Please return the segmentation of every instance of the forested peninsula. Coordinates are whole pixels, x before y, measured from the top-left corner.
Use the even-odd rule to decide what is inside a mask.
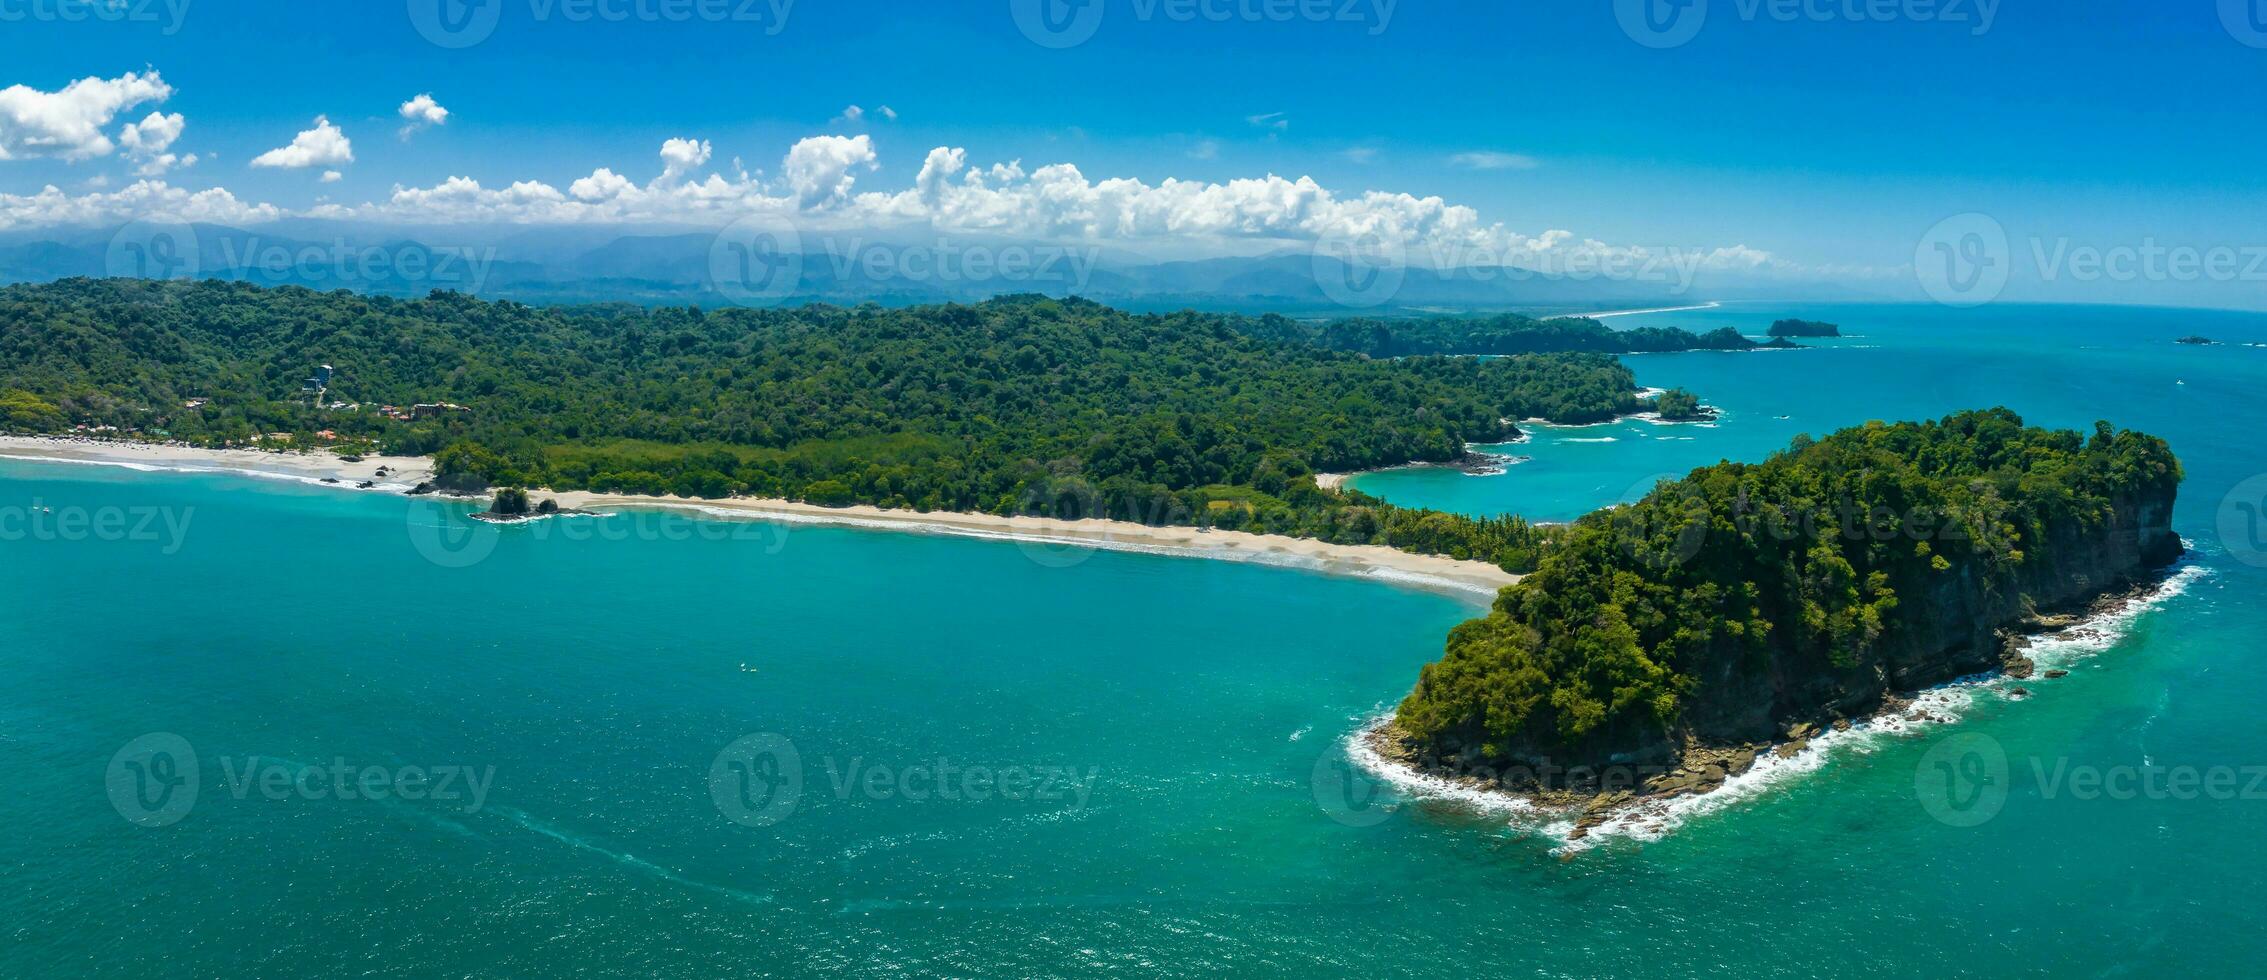
[[[1554,353],[1623,354],[1753,350],[1764,346],[1727,327],[1700,334],[1666,326],[1615,330],[1594,319],[1575,317],[1540,319],[1507,313],[1482,316],[1442,316],[1407,318],[1351,318],[1320,322],[1296,321],[1277,318],[1253,324],[1277,337],[1335,350],[1354,352],[1378,358],[1441,355],[1512,355]]]
[[[2003,667],[2029,670],[2008,636],[2150,579],[2185,550],[2169,524],[2182,469],[2163,440],[2100,423],[2092,434],[2029,428],[2012,412],[1997,408],[1926,423],[1872,424],[1797,443],[1762,463],[1722,463],[1663,484],[1641,501],[1589,515],[1560,536],[1535,573],[1503,591],[1490,614],[1453,630],[1443,659],[1427,667],[1379,739],[1386,754],[1427,770],[1522,790],[1670,792],[1705,788],[1753,762],[1758,750],[1876,712],[1900,693]]]

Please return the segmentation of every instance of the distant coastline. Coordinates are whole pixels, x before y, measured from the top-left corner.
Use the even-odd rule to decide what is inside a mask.
[[[1549,319],[1601,319],[1637,315],[1708,310],[1720,308],[1723,304],[1717,301],[1711,301],[1705,304],[1677,307],[1621,310],[1592,313],[1568,314],[1546,318]]]
[[[1470,600],[1485,601],[1522,578],[1487,562],[1413,553],[1381,545],[1344,545],[1303,538],[1093,519],[1069,521],[1050,518],[886,509],[869,506],[829,507],[794,501],[748,498],[700,499],[577,492],[540,493],[567,510],[649,509],[689,513],[723,520],[757,520],[970,537],[1049,547],[1077,547],[1264,564],[1404,585]],[[404,493],[432,478],[432,460],[419,457],[370,457],[351,463],[327,451],[267,452],[59,437],[0,436],[0,459],[98,464],[148,471],[245,475],[377,492]]]

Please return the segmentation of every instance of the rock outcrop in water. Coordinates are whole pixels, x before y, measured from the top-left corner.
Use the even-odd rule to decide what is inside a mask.
[[[1789,318],[1776,321],[1769,330],[1769,336],[1773,338],[1793,338],[1797,337],[1820,338],[1837,338],[1841,336],[1837,324]]]
[[[1811,730],[1893,706],[1899,694],[2010,664],[2010,637],[2061,623],[2049,614],[2078,611],[2149,581],[2184,550],[2169,524],[2181,471],[2165,442],[2102,424],[2092,436],[2028,428],[2003,408],[1926,424],[1872,425],[1797,444],[1763,464],[1719,464],[1662,486],[1643,501],[1590,516],[1577,524],[1533,576],[1503,592],[1490,616],[1460,625],[1379,740],[1388,754],[1442,774],[1484,774],[1514,789],[1662,791],[1673,773],[1719,782],[1762,747],[1808,737]]]

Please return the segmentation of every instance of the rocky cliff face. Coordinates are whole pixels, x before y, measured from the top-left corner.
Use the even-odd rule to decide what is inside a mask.
[[[1976,565],[1961,564],[1949,573],[1899,585],[1902,614],[1873,657],[1845,670],[1777,648],[1761,671],[1740,651],[1712,648],[1682,730],[1666,732],[1620,754],[1655,760],[1676,761],[1688,744],[1726,744],[1780,740],[1795,726],[1866,716],[1880,709],[1891,696],[2002,667],[2011,631],[2020,631],[2042,614],[2083,610],[2103,598],[2124,593],[2174,562],[2185,548],[2169,526],[2176,488],[2120,497],[2100,528],[2055,527],[2047,546],[2033,549],[2052,558],[2025,563],[2012,575],[1985,577]]]

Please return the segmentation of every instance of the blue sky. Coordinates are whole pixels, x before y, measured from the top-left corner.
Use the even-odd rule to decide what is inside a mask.
[[[1986,212],[2020,238],[2065,236],[2106,247],[2147,240],[2234,248],[2267,236],[2260,172],[2267,51],[2224,24],[2215,3],[1889,4],[1847,0],[1684,0],[1706,16],[1688,42],[1662,49],[1633,40],[1611,4],[1098,0],[1092,37],[1064,49],[1042,46],[1017,27],[1015,0],[935,4],[744,0],[603,0],[629,20],[603,23],[569,0],[485,0],[500,18],[480,42],[457,50],[431,43],[412,22],[423,0],[321,5],[190,0],[179,17],[152,0],[144,17],[117,23],[68,22],[47,15],[73,0],[0,0],[0,85],[54,93],[75,79],[158,71],[172,94],[118,113],[107,132],[157,110],[186,120],[173,152],[201,157],[161,178],[190,192],[214,187],[285,211],[386,201],[396,185],[426,188],[460,175],[491,189],[530,179],[561,189],[603,167],[641,184],[662,171],[656,148],[672,137],[706,141],[714,152],[696,172],[726,171],[735,156],[773,180],[790,145],[816,135],[868,136],[872,165],[853,167],[859,192],[908,189],[932,147],[964,147],[969,165],[1074,163],[1087,179],[1218,182],[1267,176],[1308,177],[1343,200],[1373,190],[1441,199],[1528,236],[1563,228],[1579,238],[1636,246],[1749,247],[1806,270],[1898,266],[1940,218]],[[139,179],[124,151],[72,162],[31,153],[0,161],[0,194],[115,192]],[[323,115],[352,141],[353,163],[295,169],[250,167]],[[397,107],[430,92],[450,117],[404,141]],[[675,24],[645,16],[676,4],[747,14]],[[839,118],[852,103],[869,110],[861,123]]]

